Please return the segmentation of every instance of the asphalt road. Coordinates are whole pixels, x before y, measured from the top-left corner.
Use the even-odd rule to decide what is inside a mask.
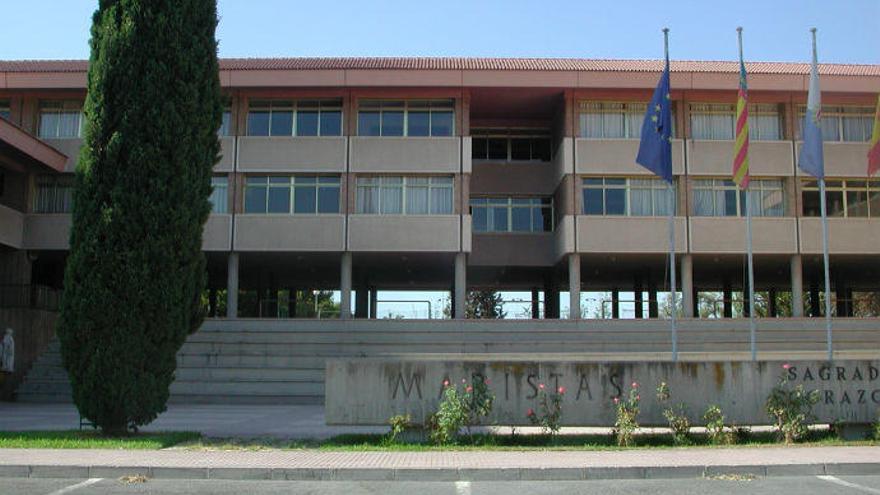
[[[50,495],[125,494],[236,494],[308,494],[312,495],[335,494],[358,495],[372,494],[391,495],[510,495],[603,494],[648,494],[652,495],[679,494],[709,495],[716,494],[859,494],[880,494],[880,476],[854,476],[832,477],[803,476],[799,477],[775,477],[759,479],[700,479],[654,480],[490,482],[304,482],[280,481],[171,480],[167,479],[128,483],[115,479],[88,480],[76,479],[29,479],[7,478],[0,479],[0,495],[37,494]]]

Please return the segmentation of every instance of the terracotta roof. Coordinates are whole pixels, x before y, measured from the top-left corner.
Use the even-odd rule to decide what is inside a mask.
[[[540,71],[659,72],[662,67],[662,60],[616,60],[549,58],[475,58],[383,57],[336,57],[324,58],[310,57],[306,58],[254,58],[220,59],[220,67],[224,70],[354,70],[377,69],[432,70],[503,70]],[[20,61],[0,61],[0,72],[85,72],[89,63],[84,60],[24,60]],[[738,63],[731,61],[672,61],[671,68],[674,72],[733,73],[738,71]],[[753,62],[745,64],[750,74],[787,74],[804,75],[809,73],[809,64],[785,62]],[[863,76],[880,76],[880,65],[854,64],[820,64],[820,73],[824,75]]]

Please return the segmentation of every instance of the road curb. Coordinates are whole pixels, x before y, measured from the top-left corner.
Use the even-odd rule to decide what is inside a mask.
[[[584,467],[564,468],[331,468],[203,467],[47,465],[0,465],[0,478],[116,478],[133,475],[141,475],[154,479],[335,481],[559,481],[582,480],[677,479],[735,475],[740,476],[771,477],[813,475],[880,475],[880,463],[846,463],[759,465],[654,466]]]

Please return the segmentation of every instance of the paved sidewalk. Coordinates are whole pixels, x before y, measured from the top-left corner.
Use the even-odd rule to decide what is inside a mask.
[[[105,478],[141,474],[153,478],[224,479],[364,480],[421,480],[425,481],[490,480],[688,478],[728,474],[767,476],[880,474],[880,447],[761,447],[755,448],[696,448],[577,452],[571,451],[527,452],[523,451],[361,452],[335,452],[302,450],[280,451],[200,451],[168,449],[159,451],[99,450],[0,449],[0,477],[30,477]]]

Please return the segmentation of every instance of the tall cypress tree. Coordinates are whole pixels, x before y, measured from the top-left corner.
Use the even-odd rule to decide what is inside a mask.
[[[74,400],[82,416],[109,433],[120,433],[150,422],[164,411],[176,367],[176,352],[201,323],[200,294],[206,279],[205,261],[201,248],[203,227],[210,212],[211,172],[219,153],[218,131],[222,111],[215,32],[217,19],[216,0],[101,0],[93,18],[87,100],[85,104],[85,138],[76,175],[72,230],[58,334],[64,363],[70,377]]]

